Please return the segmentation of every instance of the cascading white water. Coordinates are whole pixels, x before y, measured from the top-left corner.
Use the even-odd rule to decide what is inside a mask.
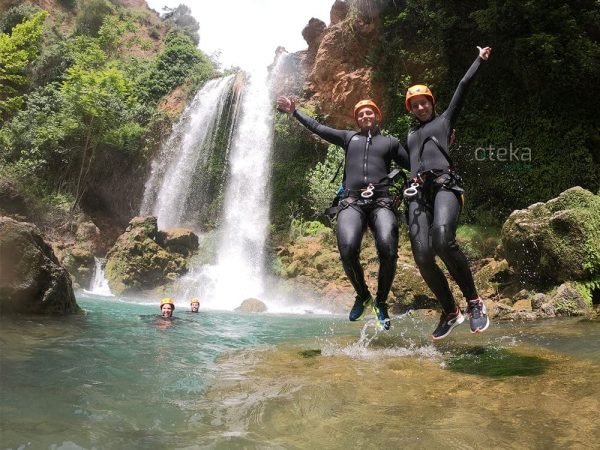
[[[91,282],[89,290],[86,290],[86,292],[91,294],[103,296],[114,296],[111,292],[107,279],[105,277],[103,267],[103,260],[94,256],[95,265],[94,276]]]
[[[202,192],[190,192],[197,168],[205,164],[214,148],[214,137],[226,103],[227,95],[231,90],[234,80],[234,75],[209,81],[199,91],[174,128],[172,134],[161,149],[159,156],[152,164],[152,171],[146,185],[140,214],[157,216],[159,229],[185,225],[196,228],[198,223],[185,223],[186,205],[190,195],[202,195]]]
[[[273,135],[272,124],[272,105],[267,84],[267,70],[250,74],[241,109],[241,117],[236,129],[229,160],[229,175],[227,184],[217,261],[215,266],[205,267],[201,279],[207,284],[208,306],[226,309],[234,309],[243,300],[250,297],[260,297],[263,292],[263,276],[265,253],[265,242],[269,225],[271,156]]]

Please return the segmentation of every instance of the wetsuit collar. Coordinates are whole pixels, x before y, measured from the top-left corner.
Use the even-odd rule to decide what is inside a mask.
[[[381,132],[378,126],[375,126],[370,129],[370,130],[364,131],[361,130],[359,134],[364,135],[368,135],[370,131],[370,133],[372,137],[377,135],[381,133]]]

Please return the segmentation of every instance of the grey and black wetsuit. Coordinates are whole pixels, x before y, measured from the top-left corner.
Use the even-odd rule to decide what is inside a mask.
[[[446,312],[451,313],[455,311],[456,304],[445,276],[435,261],[435,254],[439,255],[468,301],[478,297],[467,259],[456,243],[455,236],[457,224],[462,204],[462,189],[457,185],[448,151],[448,141],[463,104],[469,85],[483,60],[478,56],[459,84],[448,107],[444,112],[427,122],[423,122],[409,131],[407,145],[410,158],[411,177],[421,177],[423,184],[419,187],[417,196],[409,202],[408,211],[409,234],[414,258],[424,279]]]
[[[337,242],[344,269],[360,299],[366,300],[370,295],[359,259],[362,237],[367,226],[373,231],[380,263],[376,301],[380,304],[386,302],[396,270],[398,239],[398,220],[388,193],[389,180],[387,177],[393,160],[404,168],[408,168],[408,153],[395,137],[381,135],[378,130],[368,133],[335,129],[325,126],[297,110],[292,114],[298,121],[311,131],[330,143],[344,148],[346,155],[344,173],[344,197],[340,202],[341,209],[338,214],[337,223]],[[368,199],[361,198],[360,194],[370,183],[375,187],[374,196]]]

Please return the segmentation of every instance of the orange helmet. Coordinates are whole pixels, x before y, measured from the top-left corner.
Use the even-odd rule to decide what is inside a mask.
[[[162,310],[162,306],[166,304],[170,304],[171,305],[173,310],[175,309],[175,305],[173,299],[169,297],[166,297],[162,299],[160,303],[160,307]]]
[[[432,93],[428,87],[424,85],[414,85],[407,90],[405,102],[405,106],[408,112],[411,112],[411,108],[409,102],[410,98],[420,95],[425,95],[430,97],[433,104],[435,105],[435,99]]]
[[[356,119],[358,111],[363,107],[368,106],[372,108],[379,116],[379,120],[381,121],[383,116],[382,115],[381,111],[375,103],[374,101],[367,99],[366,100],[362,100],[357,103],[354,108],[354,118]]]

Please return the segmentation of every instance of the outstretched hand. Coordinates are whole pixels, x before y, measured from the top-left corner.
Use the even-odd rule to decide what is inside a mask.
[[[281,96],[277,98],[277,106],[278,110],[286,113],[291,114],[295,111],[295,102],[290,98],[285,96]]]
[[[487,47],[483,48],[479,46],[477,46],[477,47],[479,51],[479,57],[483,59],[484,60],[488,60],[491,54],[492,49],[491,47]]]

